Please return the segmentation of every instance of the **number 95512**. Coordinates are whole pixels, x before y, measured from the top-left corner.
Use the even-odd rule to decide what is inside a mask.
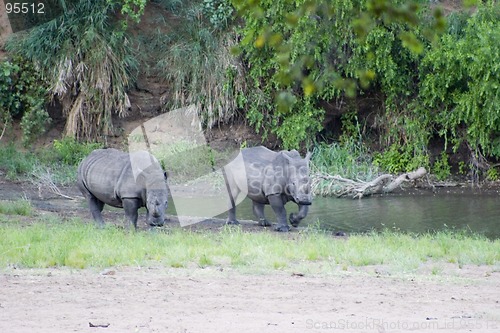
[[[18,3],[12,2],[14,3],[5,3],[5,5],[6,13],[9,14],[13,13],[14,14],[21,14],[19,13],[25,14],[29,13],[36,14],[43,14],[45,13],[44,8],[44,3]]]

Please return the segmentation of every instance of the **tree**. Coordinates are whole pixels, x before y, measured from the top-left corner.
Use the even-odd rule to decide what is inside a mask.
[[[296,148],[311,141],[321,129],[324,111],[320,103],[353,97],[360,91],[367,89],[370,83],[384,78],[379,76],[375,63],[368,61],[375,57],[376,48],[386,47],[389,52],[398,49],[403,54],[393,65],[399,66],[408,61],[402,58],[409,53],[421,54],[425,41],[421,38],[433,39],[434,33],[444,28],[443,17],[439,9],[432,12],[432,20],[427,20],[428,28],[422,28],[417,25],[429,16],[423,16],[419,8],[426,8],[413,2],[380,0],[340,1],[301,0],[297,1],[277,0],[246,1],[232,0],[242,19],[242,38],[238,51],[248,64],[250,77],[255,88],[248,114],[250,121],[257,129],[265,131],[270,128],[281,140],[285,148]],[[376,45],[379,38],[388,45]],[[398,82],[400,89],[404,87],[404,82]],[[394,72],[394,78],[401,73]]]

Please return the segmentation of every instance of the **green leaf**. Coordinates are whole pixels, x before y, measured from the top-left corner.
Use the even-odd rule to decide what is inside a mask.
[[[423,52],[424,48],[423,43],[417,39],[417,38],[413,33],[409,32],[403,32],[399,34],[399,38],[403,41],[403,46],[407,48],[414,53],[419,54]]]

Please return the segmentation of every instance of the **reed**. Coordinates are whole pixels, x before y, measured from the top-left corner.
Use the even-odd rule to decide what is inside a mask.
[[[379,170],[372,162],[372,158],[367,148],[361,143],[354,140],[347,140],[343,142],[334,142],[330,144],[321,143],[314,147],[311,163],[311,176],[313,185],[313,192],[317,195],[329,196],[344,192],[340,185],[333,185],[330,180],[321,179],[321,174],[333,175],[337,175],[348,179],[366,181],[370,181],[376,178],[379,174]]]

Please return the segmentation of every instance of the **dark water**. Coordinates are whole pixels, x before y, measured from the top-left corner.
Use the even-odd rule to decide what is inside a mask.
[[[464,230],[483,235],[492,239],[500,239],[500,194],[469,194],[465,193],[447,194],[428,194],[375,196],[359,200],[315,197],[308,216],[301,223],[301,227],[313,224],[327,230],[349,232],[367,232],[375,230],[391,229],[418,233],[443,230]],[[62,199],[52,200],[37,200],[30,198],[36,207],[48,210],[59,211],[81,209],[88,210],[82,201],[74,201]],[[197,207],[206,213],[216,205],[222,205],[223,209],[219,212],[217,217],[225,219],[228,213],[221,213],[225,208],[225,203],[221,203],[221,198],[213,197],[192,203],[194,216],[215,216],[205,214],[199,215],[195,212]],[[237,219],[255,220],[251,207],[251,203],[247,198],[237,208]],[[15,200],[20,198],[19,191],[11,191],[0,188],[0,200]],[[266,205],[266,215],[273,224],[276,220],[271,208]],[[286,206],[288,214],[297,211],[297,205],[290,203]],[[176,215],[175,208],[171,200],[167,213]],[[108,205],[105,209],[109,210]]]
[[[500,196],[488,195],[440,195],[434,196],[430,195],[412,196],[395,196],[375,197],[361,200],[316,198],[314,206],[311,210],[310,219],[324,221],[322,226],[328,229],[348,231],[362,232],[387,228],[413,232],[424,232],[450,229],[471,231],[492,238],[500,238]]]
[[[494,239],[500,238],[500,195],[468,194],[447,194],[431,195],[427,194],[412,196],[390,196],[372,197],[359,200],[315,197],[308,216],[301,225],[320,223],[320,227],[328,230],[350,232],[367,232],[373,230],[391,229],[418,233],[442,230],[467,230]],[[254,219],[250,201],[246,200],[237,207],[237,217],[241,219]],[[270,207],[266,207],[266,216],[274,223],[275,217]],[[288,203],[287,208],[288,213],[297,211],[297,205]],[[221,217],[227,216],[222,213]]]

